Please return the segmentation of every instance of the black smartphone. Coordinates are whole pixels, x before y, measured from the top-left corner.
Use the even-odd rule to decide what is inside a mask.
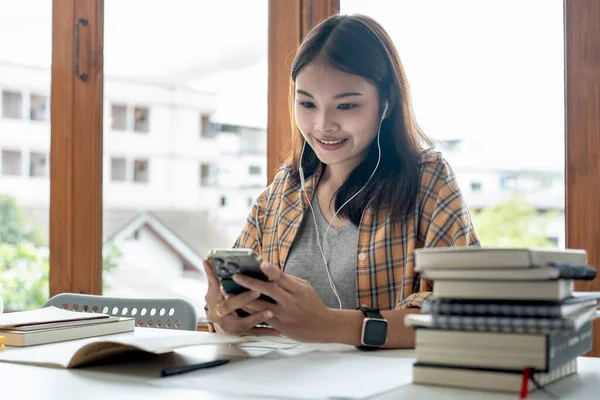
[[[237,273],[264,281],[268,281],[268,277],[264,274],[260,268],[262,258],[256,251],[249,249],[233,248],[235,249],[212,249],[207,255],[207,259],[214,269],[226,293],[236,295],[247,291],[248,289],[238,284],[232,279],[233,275]],[[273,303],[275,303],[274,299],[262,294],[259,299]],[[239,309],[236,311],[239,317],[245,317],[249,315],[246,311]]]

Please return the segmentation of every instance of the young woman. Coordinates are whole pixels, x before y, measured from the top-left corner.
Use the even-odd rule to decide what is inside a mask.
[[[292,68],[292,112],[295,122],[290,159],[280,168],[273,181],[256,201],[235,247],[254,249],[264,257],[263,270],[271,281],[265,282],[242,276],[235,276],[236,282],[251,290],[236,296],[228,296],[220,289],[218,279],[209,265],[204,265],[210,284],[206,297],[209,318],[217,331],[233,334],[256,334],[262,331],[255,325],[264,321],[273,327],[272,333],[281,333],[298,341],[347,343],[363,348],[408,348],[414,346],[414,333],[402,323],[406,314],[419,311],[420,303],[431,293],[432,285],[415,273],[413,250],[424,247],[463,246],[480,245],[451,168],[439,153],[432,151],[432,141],[419,129],[412,112],[407,79],[392,40],[380,25],[370,17],[336,15],[322,22],[309,33],[297,52]],[[274,298],[276,305],[257,299],[261,293]],[[239,308],[249,311],[250,316],[240,319],[234,311]]]

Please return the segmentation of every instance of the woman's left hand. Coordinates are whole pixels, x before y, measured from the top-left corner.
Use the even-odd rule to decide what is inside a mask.
[[[332,340],[336,324],[332,310],[325,306],[312,286],[305,280],[286,274],[274,265],[263,262],[260,267],[269,279],[269,283],[238,274],[233,277],[235,282],[249,289],[263,294],[272,298],[277,304],[273,304],[262,300],[256,300],[243,307],[248,310],[255,312],[269,310],[273,311],[273,318],[269,319],[269,324],[288,337],[301,342],[327,342]]]

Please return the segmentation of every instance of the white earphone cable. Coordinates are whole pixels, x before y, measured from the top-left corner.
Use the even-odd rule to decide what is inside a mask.
[[[303,156],[306,145],[306,139],[304,142],[300,158],[299,174],[301,183],[301,191],[303,192],[311,210],[315,227],[317,238],[317,243],[323,259],[329,283],[335,296],[338,301],[339,309],[343,308],[342,302],[330,272],[328,263],[325,254],[325,243],[326,237],[331,226],[337,215],[347,203],[348,203],[363,191],[376,172],[381,160],[380,134],[382,123],[387,112],[388,105],[387,101],[384,105],[383,112],[380,120],[377,134],[378,158],[375,168],[361,189],[345,202],[342,205],[337,211],[329,223],[324,236],[322,246],[321,244],[314,210],[312,206],[312,202],[308,197],[304,188],[305,184],[305,180],[303,172],[302,163]]]

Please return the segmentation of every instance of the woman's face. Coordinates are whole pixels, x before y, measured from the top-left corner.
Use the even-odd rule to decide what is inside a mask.
[[[381,116],[378,92],[376,87],[360,76],[349,74],[319,63],[311,63],[302,69],[296,77],[295,92],[295,117],[298,128],[321,161],[331,167],[349,173],[362,161],[368,148],[377,135]]]

